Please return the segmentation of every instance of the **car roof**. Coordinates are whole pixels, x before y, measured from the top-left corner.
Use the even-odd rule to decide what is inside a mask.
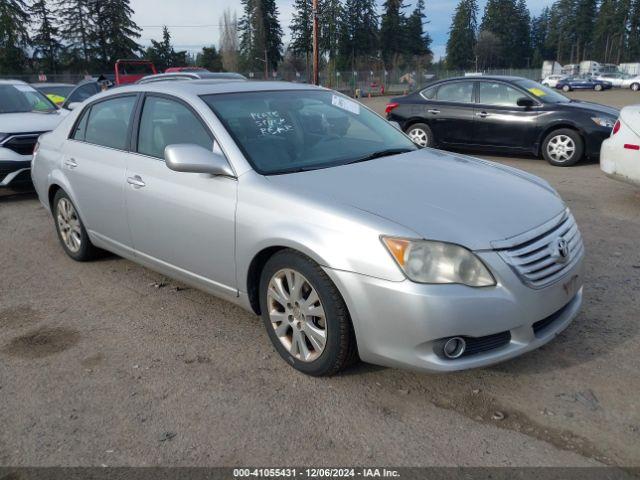
[[[70,87],[72,88],[76,86],[74,84],[66,83],[53,83],[43,82],[41,83],[31,83],[32,86],[37,88],[38,87]]]
[[[194,95],[198,96],[212,94],[272,91],[326,89],[309,84],[285,82],[281,81],[222,81],[214,79],[205,79],[180,82],[159,82],[144,84],[137,84],[120,87],[116,90],[110,91],[115,93],[134,92],[144,92],[173,93],[179,95]]]
[[[148,75],[135,82],[141,84],[148,82],[153,82],[165,80],[186,79],[203,79],[236,80],[247,80],[243,75],[233,72],[212,72],[205,70],[201,70],[197,71],[177,71]]]
[[[3,79],[5,80],[0,80],[0,84],[5,85],[25,84],[28,84],[24,81],[20,80],[8,79]]]
[[[476,75],[472,76],[464,76],[454,77],[443,79],[438,81],[438,83],[447,81],[462,80],[476,81],[477,80],[495,80],[510,81],[527,80],[527,78],[518,76],[496,75]]]

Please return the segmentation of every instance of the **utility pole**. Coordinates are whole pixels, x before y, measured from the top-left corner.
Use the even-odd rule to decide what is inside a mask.
[[[313,29],[313,85],[319,85],[319,55],[318,22],[318,0],[312,0],[312,7]]]
[[[267,48],[265,48],[264,51],[264,62],[265,68],[264,72],[265,80],[268,80],[269,75],[268,66],[268,59]]]

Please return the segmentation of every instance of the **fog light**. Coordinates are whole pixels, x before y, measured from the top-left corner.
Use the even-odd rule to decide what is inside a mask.
[[[452,337],[445,342],[443,348],[443,353],[446,358],[451,359],[455,359],[461,356],[464,352],[466,348],[466,343],[464,339],[460,337]]]

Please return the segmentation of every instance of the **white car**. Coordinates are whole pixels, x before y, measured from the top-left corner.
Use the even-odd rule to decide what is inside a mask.
[[[631,88],[631,90],[635,91],[639,91],[640,89],[640,75],[637,75],[623,80],[622,84],[622,88]]]
[[[16,80],[0,80],[0,188],[19,188],[31,185],[30,171],[32,155],[39,136],[43,133],[53,130],[64,116],[58,108],[43,94],[24,82]]]
[[[594,78],[597,80],[603,81],[611,83],[613,87],[622,87],[625,80],[630,76],[623,73],[603,73]]]
[[[603,172],[609,177],[640,186],[640,105],[632,105],[622,109],[619,117],[614,126],[610,137],[602,143],[600,158],[600,165]]]
[[[544,78],[541,83],[546,86],[553,88],[555,88],[558,81],[559,81],[564,79],[568,77],[565,75],[553,74],[555,75],[550,75]]]

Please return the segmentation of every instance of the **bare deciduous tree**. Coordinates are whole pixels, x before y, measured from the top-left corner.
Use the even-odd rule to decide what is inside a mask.
[[[229,9],[225,9],[221,18],[220,51],[222,58],[223,68],[228,71],[237,71],[239,66],[238,57],[239,46],[238,41],[238,25],[237,14]]]

